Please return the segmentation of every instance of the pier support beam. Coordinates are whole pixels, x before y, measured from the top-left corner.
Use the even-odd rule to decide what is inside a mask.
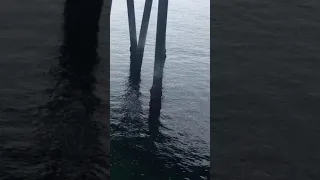
[[[166,56],[166,52],[165,47],[166,49],[165,41],[166,43],[166,30],[167,20],[168,4],[168,0],[159,0],[158,9],[157,29],[156,36],[155,58],[154,69],[153,81],[153,85],[151,91],[154,89],[158,89],[157,85],[162,84],[162,81],[164,64]],[[158,82],[160,81],[161,83]]]
[[[132,66],[138,72],[142,71],[141,70],[142,62],[144,51],[147,34],[149,23],[152,5],[153,0],[146,0],[144,9],[142,21],[140,31],[139,38],[137,44],[136,31],[135,17],[134,6],[134,1],[132,0],[127,0],[128,14],[129,25],[130,37],[130,41],[131,45],[130,49],[131,55],[130,57]]]
[[[145,0],[145,5],[144,9],[142,22],[140,30],[139,38],[139,42],[137,44],[136,24],[135,19],[134,0],[127,0],[128,17],[130,38],[131,66],[139,72],[140,72],[141,68],[145,45],[149,23],[152,6],[153,0]],[[162,80],[164,63],[166,58],[166,28],[167,22],[168,4],[168,0],[158,0],[158,9],[157,26],[156,39],[155,58],[154,69],[153,82],[153,86],[156,86],[156,81]]]
[[[166,45],[165,46],[166,40],[166,30],[167,18],[168,4],[168,0],[159,0],[158,11],[157,29],[156,40],[155,56],[154,71],[152,88],[150,90],[150,95],[149,122],[149,129],[152,135],[155,136],[157,135],[159,124],[160,126],[160,122],[159,120],[162,101],[162,87],[163,71],[166,55],[166,49],[165,51]]]
[[[135,13],[134,8],[134,0],[127,0],[128,19],[129,23],[130,42],[130,49],[131,53],[134,53],[136,50],[137,46],[137,42],[136,27]]]
[[[152,5],[153,0],[146,0],[144,9],[142,22],[140,30],[139,41],[138,40],[137,54],[142,57],[140,58],[142,59],[144,51],[145,45],[147,34],[148,28],[150,17]]]

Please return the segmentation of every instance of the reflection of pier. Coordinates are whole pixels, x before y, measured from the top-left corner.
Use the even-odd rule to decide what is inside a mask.
[[[160,137],[158,136],[162,134],[159,133],[159,126],[161,125],[159,120],[160,116],[160,112],[162,103],[162,79],[157,79],[153,81],[153,86],[150,92],[151,92],[149,106],[149,116],[148,121],[149,129],[151,137],[158,138]]]

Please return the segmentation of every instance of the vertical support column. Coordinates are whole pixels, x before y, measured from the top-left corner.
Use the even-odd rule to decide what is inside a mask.
[[[168,0],[159,0],[158,10],[157,31],[156,38],[155,59],[154,68],[153,83],[152,87],[150,91],[149,118],[149,129],[152,136],[156,136],[157,134],[160,123],[159,119],[160,115],[162,96],[162,85],[163,71],[165,60],[166,55],[165,54],[166,30],[167,18],[168,4]]]
[[[134,0],[127,0],[128,19],[129,23],[130,42],[130,49],[131,53],[134,53],[136,50],[137,46],[137,42],[136,27],[135,15],[134,6]]]
[[[162,84],[163,70],[166,54],[165,48],[166,36],[167,15],[168,9],[168,0],[159,0],[158,9],[157,29],[156,36],[155,58],[154,68],[153,83],[152,89],[157,87],[157,83],[158,85],[160,80],[160,84]]]
[[[142,22],[140,30],[139,40],[138,43],[137,52],[141,58],[142,59],[144,51],[146,39],[148,28],[150,17],[151,11],[153,0],[146,0],[145,3],[144,11],[143,16]]]

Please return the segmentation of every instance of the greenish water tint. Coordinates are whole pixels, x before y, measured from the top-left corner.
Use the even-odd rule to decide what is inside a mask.
[[[111,40],[110,86],[111,120],[111,179],[118,180],[137,179],[156,180],[173,179],[171,180],[190,179],[194,180],[201,179],[209,179],[210,139],[209,119],[210,115],[210,75],[210,62],[209,1],[170,1],[169,6],[167,32],[167,56],[162,87],[162,98],[150,102],[150,90],[152,83],[156,28],[157,0],[153,3],[141,74],[141,78],[129,76],[130,72],[129,35],[126,6],[126,0],[114,2],[111,16],[111,30],[110,34]],[[137,26],[139,32],[144,4],[142,0],[135,1]]]

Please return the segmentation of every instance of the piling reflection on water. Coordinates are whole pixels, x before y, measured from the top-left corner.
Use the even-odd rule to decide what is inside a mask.
[[[102,7],[102,0],[89,2],[81,1],[75,2],[71,0],[65,2],[64,16],[63,37],[63,43],[60,48],[59,62],[59,66],[51,69],[51,74],[55,82],[54,88],[50,90],[50,98],[47,104],[41,108],[43,115],[38,126],[39,132],[39,140],[45,169],[40,172],[42,178],[47,179],[104,179],[108,178],[108,171],[109,165],[108,161],[107,142],[107,109],[103,110],[100,105],[101,99],[94,94],[96,80],[95,73],[95,69],[99,63],[98,52],[97,54],[99,23],[100,15]],[[87,13],[82,13],[84,9]]]
[[[131,59],[129,76],[127,82],[127,87],[125,91],[120,109],[114,110],[114,114],[111,114],[112,122],[111,127],[112,131],[111,148],[111,170],[112,178],[117,179],[152,179],[159,180],[171,178],[172,179],[183,179],[187,178],[194,179],[200,179],[199,175],[203,175],[202,179],[206,179],[208,172],[206,168],[183,163],[183,158],[187,157],[187,153],[177,145],[173,146],[175,139],[163,133],[163,129],[169,129],[161,124],[160,118],[162,102],[162,80],[163,74],[159,76],[154,77],[153,85],[150,91],[150,98],[148,114],[143,111],[140,88],[141,74],[141,70],[135,64],[136,61]],[[162,65],[155,69],[164,68],[164,60]],[[120,120],[118,123],[115,119]],[[163,73],[163,70],[159,71]]]

